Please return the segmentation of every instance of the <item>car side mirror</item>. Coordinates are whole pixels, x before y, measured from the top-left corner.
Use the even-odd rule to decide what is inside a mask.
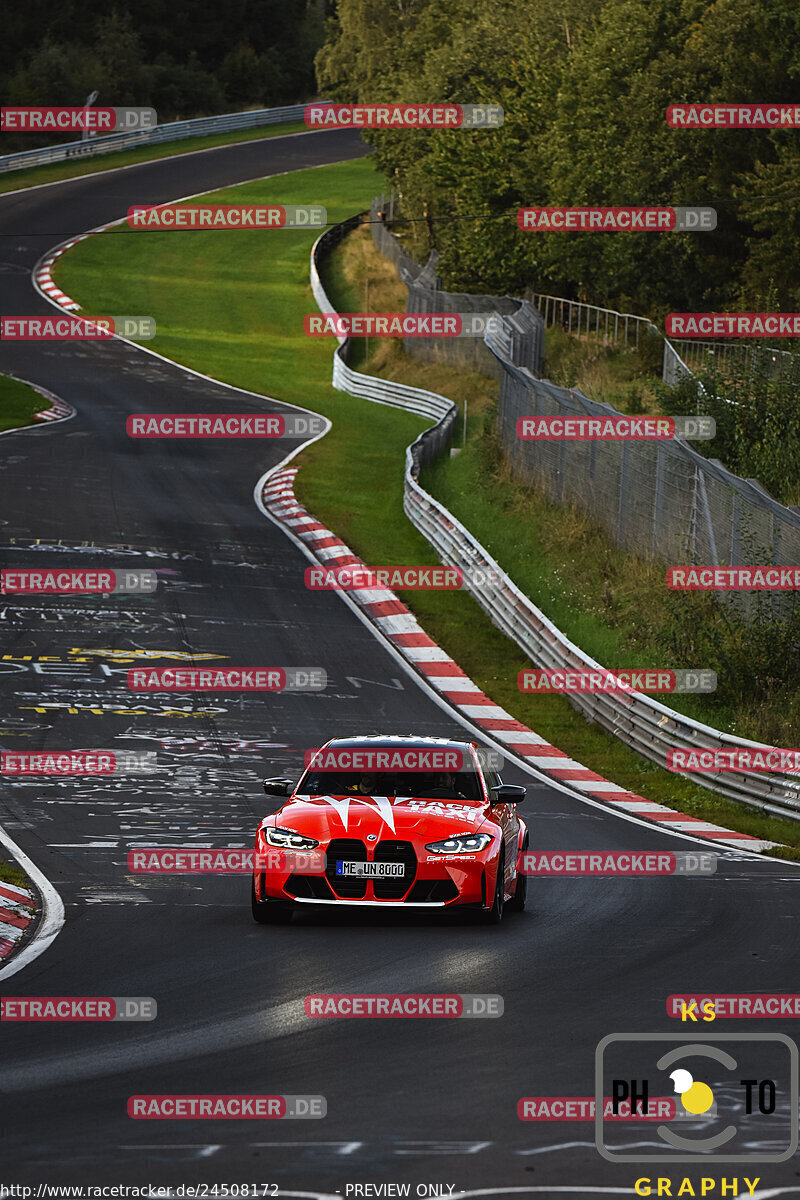
[[[526,796],[526,788],[520,785],[506,784],[502,784],[489,789],[492,794],[491,803],[495,804],[512,803],[517,804],[523,801]]]
[[[295,785],[295,781],[284,778],[271,778],[263,781],[263,789],[266,794],[283,797],[291,795],[293,789]]]

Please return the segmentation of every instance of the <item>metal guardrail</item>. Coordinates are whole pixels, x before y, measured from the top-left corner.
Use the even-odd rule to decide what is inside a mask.
[[[352,370],[347,364],[346,360],[349,348],[349,339],[339,335],[339,345],[334,355],[333,386],[360,398],[406,410],[439,421],[448,416],[450,409],[457,416],[456,406],[444,397],[424,390],[369,376]],[[317,262],[320,253],[329,249],[360,224],[360,216],[356,216],[325,231],[316,241],[311,252],[310,281],[314,295],[321,312],[335,312],[320,280]]]
[[[139,131],[110,134],[88,139],[0,156],[0,173],[37,165],[90,157],[138,146],[161,143],[214,133],[239,130],[297,120],[303,117],[306,104],[293,105],[168,123]]]
[[[353,395],[407,409],[407,392],[415,393],[414,400],[423,401],[438,423],[423,432],[405,452],[404,512],[433,547],[444,564],[462,567],[466,579],[483,578],[488,582],[468,589],[496,626],[512,639],[538,668],[606,670],[571,641],[524,595],[471,533],[417,482],[422,465],[434,459],[451,435],[457,408],[444,397],[336,367],[347,344],[343,338],[334,358],[334,386]],[[572,706],[650,761],[666,768],[666,752],[671,749],[710,749],[763,748],[763,744],[729,735],[689,718],[642,693],[568,694]],[[800,785],[780,775],[756,772],[734,772],[715,775],[693,774],[688,777],[701,786],[752,807],[800,821]],[[319,279],[319,256],[359,223],[358,216],[321,234],[311,251],[311,285],[321,311],[335,311]]]
[[[691,370],[712,365],[724,369],[730,366],[739,370],[748,370],[753,360],[757,361],[761,369],[772,379],[778,379],[797,370],[797,365],[800,361],[800,354],[767,346],[754,347],[737,343],[714,341],[700,341],[693,339],[675,339],[670,343],[674,348],[678,347],[686,363],[691,363]]]
[[[620,341],[626,346],[632,341],[631,330],[635,331],[635,345],[639,344],[640,327],[645,326],[659,336],[663,336],[657,326],[647,318],[547,294],[534,294],[534,301],[544,316],[546,325],[560,324],[567,333],[582,337],[591,337],[606,344]],[[754,352],[752,347],[720,341],[699,341],[695,339],[664,338],[664,353],[662,367],[662,380],[672,387],[684,377],[693,377],[697,369],[707,365],[713,359],[716,365],[732,363],[746,369]],[[800,354],[771,347],[761,347],[756,353],[773,378],[779,378],[786,372],[794,370]],[[698,383],[700,394],[705,394],[702,385]]]
[[[600,341],[601,316],[604,343],[621,341],[628,346],[630,330],[635,331],[635,344],[638,348],[641,327],[645,327],[659,337],[663,336],[657,326],[647,318],[547,294],[534,294],[534,302],[544,315],[546,325],[560,324],[569,334],[590,338],[593,324],[595,341]],[[663,337],[664,345],[662,367],[662,380],[672,387],[683,378],[695,375],[669,338]],[[613,334],[609,334],[609,327],[613,323]],[[702,384],[697,386],[702,391]]]
[[[591,336],[593,322],[595,340],[600,340],[601,315],[603,319],[603,341],[622,341],[627,346],[631,328],[635,333],[635,344],[638,345],[640,326],[643,325],[658,332],[655,326],[646,318],[556,296],[534,293],[534,301],[544,316],[547,325],[561,324],[567,332],[576,336]],[[613,335],[609,335],[609,317],[614,329]],[[620,339],[620,322],[622,326],[622,336]]]

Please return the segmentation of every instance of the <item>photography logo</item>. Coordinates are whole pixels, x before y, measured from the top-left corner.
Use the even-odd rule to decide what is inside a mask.
[[[800,1098],[797,1045],[784,1034],[708,1034],[700,1041],[687,1034],[611,1033],[598,1044],[595,1055],[595,1143],[600,1154],[609,1161],[657,1163],[784,1162],[798,1150],[797,1111]],[[643,1149],[640,1142],[633,1153],[623,1123],[612,1120],[621,1105],[629,1102],[646,1116],[650,1098],[671,1093],[676,1093],[676,1121],[653,1125],[651,1148]],[[611,1115],[606,1116],[601,1098],[611,1095]]]

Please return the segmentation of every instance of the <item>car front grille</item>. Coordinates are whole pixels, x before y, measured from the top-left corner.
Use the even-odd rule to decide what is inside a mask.
[[[403,898],[413,882],[416,874],[417,861],[412,842],[389,840],[378,842],[375,847],[374,862],[403,863],[404,875],[371,880],[373,897],[378,900],[398,900]],[[326,877],[335,895],[343,899],[364,899],[367,895],[367,879],[337,876],[336,871],[337,863],[344,860],[368,862],[367,845],[362,841],[354,839],[334,839],[329,844],[327,851]]]
[[[334,839],[329,844],[327,851],[327,862],[325,874],[335,895],[347,899],[362,899],[366,897],[367,880],[356,877],[343,877],[336,874],[337,863],[344,860],[355,861],[367,861],[367,852],[364,842],[354,839]]]
[[[412,843],[405,841],[381,841],[376,845],[374,858],[376,862],[402,863],[404,867],[404,875],[373,880],[373,892],[376,899],[399,899],[403,897],[413,882],[416,873],[417,861]]]

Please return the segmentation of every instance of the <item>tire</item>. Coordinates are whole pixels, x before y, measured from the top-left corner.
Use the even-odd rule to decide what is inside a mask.
[[[293,906],[289,903],[272,900],[259,901],[256,897],[254,880],[251,880],[251,909],[254,920],[260,924],[288,924],[291,920],[293,912]]]
[[[504,886],[503,882],[504,872],[504,849],[501,849],[498,863],[498,867],[494,897],[492,907],[481,914],[482,922],[489,925],[498,925],[502,920],[505,905],[504,900]]]
[[[515,892],[512,898],[506,902],[506,911],[522,912],[525,908],[527,892],[527,884],[528,880],[526,875],[518,871]],[[522,852],[528,849],[528,836],[526,832],[523,845]]]

